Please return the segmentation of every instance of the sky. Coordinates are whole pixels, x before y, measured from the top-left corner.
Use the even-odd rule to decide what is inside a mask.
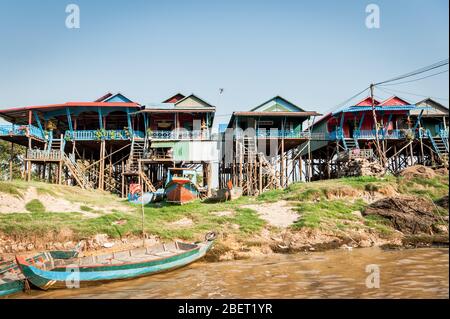
[[[139,103],[159,102],[180,91],[185,94],[194,93],[217,107],[216,124],[227,122],[232,112],[250,109],[278,94],[305,109],[325,113],[372,83],[391,78],[447,58],[449,54],[449,4],[447,0],[370,0],[321,1],[231,0],[109,0],[42,0],[38,1],[0,0],[0,108],[57,103],[69,101],[92,101],[108,92],[120,92]],[[442,104],[448,105],[448,72],[425,80],[388,87],[408,94],[397,93],[413,103],[427,96],[437,97]],[[72,3],[80,7],[80,29],[66,28],[66,6]],[[380,28],[366,28],[366,6],[373,3],[380,7]],[[375,95],[383,99],[393,93],[376,89]]]

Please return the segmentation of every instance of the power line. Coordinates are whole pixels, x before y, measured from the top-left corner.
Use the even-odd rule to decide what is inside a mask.
[[[406,94],[414,96],[429,98],[437,99],[440,100],[444,100],[448,101],[449,99],[447,98],[431,96],[427,95],[423,95],[400,90],[394,89],[388,89],[379,87],[378,89],[385,92],[389,94],[393,94],[397,93]]]
[[[349,98],[335,106],[329,109],[324,112],[325,115],[330,112],[334,110],[337,111],[344,106],[348,105],[346,104],[348,103],[365,92],[369,89],[367,86],[366,88]]]
[[[374,85],[378,85],[387,83],[399,80],[430,71],[437,68],[441,67],[445,65],[448,65],[449,61],[450,60],[446,59],[441,61],[434,63],[430,65],[402,75],[380,82],[374,84]]]
[[[390,86],[402,84],[409,83],[417,81],[431,77],[436,76],[447,72],[449,71],[448,69],[440,72],[439,72],[426,76],[419,78],[407,81],[400,82],[388,84],[381,85],[378,87],[382,86],[382,87],[386,86]]]

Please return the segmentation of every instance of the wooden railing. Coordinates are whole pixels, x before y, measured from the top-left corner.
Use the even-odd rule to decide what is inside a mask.
[[[63,156],[63,153],[59,150],[40,150],[28,149],[26,154],[26,158],[29,160],[61,160]]]
[[[354,149],[350,150],[337,153],[337,156],[339,160],[349,160],[358,158],[371,159],[375,156],[374,155],[373,149]]]

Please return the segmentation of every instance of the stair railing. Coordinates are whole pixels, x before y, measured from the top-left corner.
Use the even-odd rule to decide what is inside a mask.
[[[431,142],[436,153],[440,156],[441,156],[441,153],[431,133],[429,129],[426,130],[426,131],[429,138]]]

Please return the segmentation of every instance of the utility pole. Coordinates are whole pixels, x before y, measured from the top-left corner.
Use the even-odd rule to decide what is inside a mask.
[[[384,166],[384,155],[382,152],[379,141],[378,129],[378,125],[375,107],[374,90],[374,83],[370,84],[371,106],[372,110],[374,124],[375,130],[376,147],[377,149],[381,165]]]

